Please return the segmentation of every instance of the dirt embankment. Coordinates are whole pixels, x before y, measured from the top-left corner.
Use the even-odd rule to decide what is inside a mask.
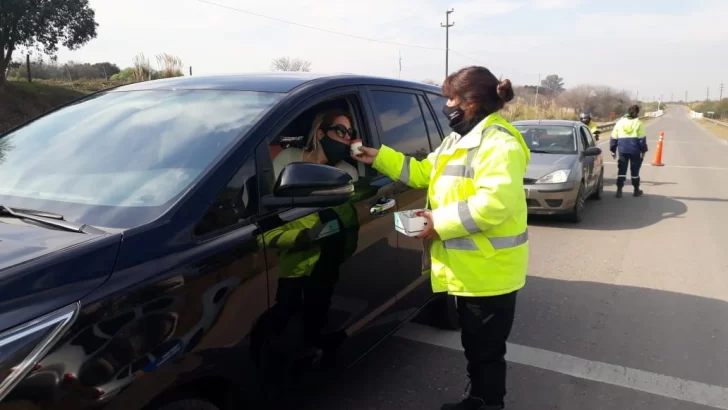
[[[115,86],[113,82],[102,81],[74,82],[63,82],[39,80],[35,80],[31,83],[24,81],[14,81],[10,80],[6,83],[4,91],[0,91],[0,134],[19,124],[90,93]]]

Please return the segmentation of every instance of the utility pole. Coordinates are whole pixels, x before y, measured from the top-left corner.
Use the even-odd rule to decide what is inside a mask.
[[[538,80],[536,92],[534,103],[534,105],[537,105],[537,102],[539,91],[541,80],[541,75],[539,72],[538,79]]]
[[[685,94],[685,103],[688,103],[688,92],[686,89]]]
[[[446,22],[443,26],[442,22],[440,26],[446,28],[446,47],[445,52],[446,50],[445,66],[446,72],[445,77],[449,76],[449,70],[448,66],[449,62],[449,28],[454,26],[455,22],[449,23],[449,15],[454,12],[454,8],[446,11]]]
[[[671,93],[670,103],[671,102],[675,101],[674,100],[674,93]]]
[[[708,85],[706,92],[706,101],[709,101],[709,91],[710,89]]]
[[[720,88],[719,101],[722,101],[722,97],[724,85],[722,82],[720,85]]]

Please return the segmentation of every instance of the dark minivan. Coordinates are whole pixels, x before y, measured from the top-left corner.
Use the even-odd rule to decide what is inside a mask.
[[[138,83],[96,93],[23,124],[0,137],[0,410],[121,409],[207,410],[293,406],[290,399],[303,383],[350,365],[427,306],[427,317],[443,327],[458,327],[452,298],[432,295],[428,277],[421,274],[422,242],[395,233],[392,212],[424,207],[425,194],[383,176],[370,167],[351,161],[352,174],[335,167],[297,160],[315,136],[321,111],[335,108],[347,112],[365,145],[377,147],[382,143],[421,160],[441,143],[446,120],[439,110],[446,103],[436,87],[418,83],[354,75],[318,76],[306,72],[231,76],[186,77]]]

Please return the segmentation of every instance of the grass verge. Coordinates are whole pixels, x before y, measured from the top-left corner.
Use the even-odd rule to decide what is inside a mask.
[[[34,80],[33,82],[8,80],[4,89],[0,94],[0,134],[21,123],[85,95],[98,91],[116,86],[121,84],[109,81],[88,81],[68,82],[41,80]]]
[[[717,136],[723,139],[728,140],[728,127],[722,126],[706,120],[702,119],[696,119],[695,121],[704,128],[712,133]]]

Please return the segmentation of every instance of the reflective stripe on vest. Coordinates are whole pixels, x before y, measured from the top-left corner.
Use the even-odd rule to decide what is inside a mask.
[[[472,166],[472,162],[482,143],[485,134],[494,129],[498,129],[512,136],[514,135],[506,128],[498,124],[493,124],[485,129],[481,136],[481,144],[468,150],[466,164],[464,165],[446,165],[441,175],[455,177],[474,178],[474,170]],[[528,229],[522,233],[514,236],[498,237],[491,237],[487,238],[495,250],[510,248],[522,245],[528,241]],[[458,202],[458,215],[462,225],[471,234],[481,232],[470,212],[466,199]],[[448,240],[442,242],[445,249],[468,250],[478,250],[474,240],[470,238],[456,238]],[[438,150],[438,159],[439,157],[439,148]]]
[[[405,156],[404,160],[404,164],[398,178],[402,183],[407,184],[409,183],[410,175],[410,161],[413,157],[409,156]]]
[[[400,173],[398,180],[405,184],[409,184],[410,174],[410,161],[413,157],[405,155],[404,164]],[[435,163],[432,165],[434,170],[437,164],[437,159],[442,151],[447,149],[451,147],[455,141],[453,138],[446,137],[441,145],[435,150],[436,156]],[[471,158],[469,153],[469,158]]]

